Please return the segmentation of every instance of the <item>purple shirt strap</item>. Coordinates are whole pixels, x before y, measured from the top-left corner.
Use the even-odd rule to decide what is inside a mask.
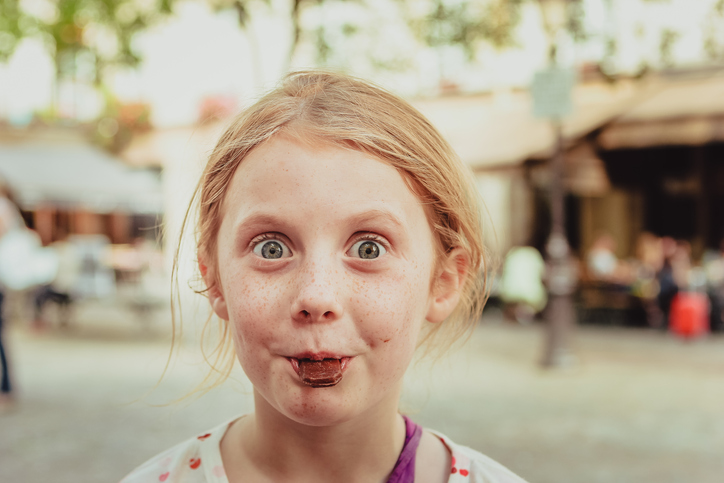
[[[386,483],[414,483],[415,477],[415,465],[416,453],[422,434],[422,427],[418,425],[403,415],[406,426],[406,434],[405,443],[393,470]]]

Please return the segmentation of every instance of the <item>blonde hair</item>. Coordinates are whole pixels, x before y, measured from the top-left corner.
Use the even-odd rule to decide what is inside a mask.
[[[437,243],[437,260],[455,248],[462,248],[467,258],[467,269],[461,299],[453,314],[441,324],[430,324],[419,345],[426,345],[426,354],[434,345],[433,340],[440,340],[437,348],[444,352],[453,342],[470,333],[479,319],[487,294],[487,258],[483,240],[483,215],[482,202],[470,171],[460,160],[451,147],[425,117],[404,100],[368,82],[343,74],[315,71],[305,71],[288,74],[279,86],[240,114],[221,137],[209,159],[192,200],[198,200],[197,251],[206,260],[212,275],[211,286],[219,283],[216,267],[217,236],[222,220],[222,204],[232,178],[238,166],[255,147],[282,132],[299,140],[357,150],[384,160],[399,171],[410,188],[424,205]],[[234,360],[226,361],[223,370],[215,366],[233,352],[228,324],[221,323],[222,338],[210,363],[221,382],[231,370]],[[183,224],[189,219],[190,206]]]

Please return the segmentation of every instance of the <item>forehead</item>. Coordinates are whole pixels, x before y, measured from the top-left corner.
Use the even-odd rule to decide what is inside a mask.
[[[427,226],[427,217],[421,203],[397,170],[382,160],[358,151],[320,143],[316,144],[303,143],[282,134],[278,135],[256,148],[242,161],[232,179],[225,197],[223,213],[237,219],[259,213],[265,214],[293,213],[308,218],[321,212],[327,215],[342,216],[359,212],[389,212],[404,222],[417,223],[421,216]]]

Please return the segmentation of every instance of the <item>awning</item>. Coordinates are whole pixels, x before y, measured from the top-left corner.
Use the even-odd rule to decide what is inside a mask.
[[[488,95],[451,97],[426,100],[418,100],[411,102],[438,127],[464,162],[476,171],[481,171],[517,165],[529,158],[540,159],[550,157],[554,151],[556,139],[550,121],[533,117],[532,98],[526,90]],[[573,94],[574,112],[563,121],[563,136],[568,140],[576,140],[610,121],[627,110],[644,88],[635,81],[625,80],[615,84],[595,83],[577,85]]]
[[[151,171],[131,168],[99,148],[88,144],[75,142],[54,142],[46,140],[34,141],[28,139],[20,142],[0,142],[0,177],[7,182],[23,209],[31,210],[41,205],[49,205],[64,209],[84,209],[99,213],[120,211],[137,214],[162,214],[163,200],[159,176]]]
[[[598,144],[605,149],[639,148],[670,145],[701,145],[724,140],[724,71],[717,71],[691,74],[687,77],[661,78],[652,82],[647,96],[614,122],[603,130],[598,139]]]
[[[527,90],[508,90],[491,94],[473,95],[460,95],[426,99],[411,99],[411,104],[421,111],[441,132],[463,161],[475,171],[484,171],[513,168],[528,159],[543,159],[552,156],[556,140],[550,121],[533,117],[532,98]],[[129,163],[135,165],[161,165],[170,166],[191,153],[204,160],[229,122],[227,120],[192,127],[155,130],[135,136],[130,145],[121,155]],[[574,88],[573,97],[574,111],[563,123],[564,137],[569,141],[574,141],[607,123],[627,110],[645,87],[641,82],[630,80],[622,80],[614,84],[600,82],[581,84]]]

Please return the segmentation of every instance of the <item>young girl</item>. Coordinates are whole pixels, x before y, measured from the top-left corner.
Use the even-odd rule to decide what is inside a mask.
[[[280,86],[236,118],[214,149],[196,192],[200,203],[197,252],[200,270],[213,312],[228,325],[238,361],[253,385],[256,411],[199,435],[155,457],[134,471],[123,482],[411,482],[524,482],[508,470],[474,450],[457,445],[443,435],[423,429],[397,411],[403,376],[418,346],[444,347],[474,327],[482,310],[485,262],[479,198],[470,174],[432,125],[408,103],[377,87],[348,76],[316,72],[291,73]]]

